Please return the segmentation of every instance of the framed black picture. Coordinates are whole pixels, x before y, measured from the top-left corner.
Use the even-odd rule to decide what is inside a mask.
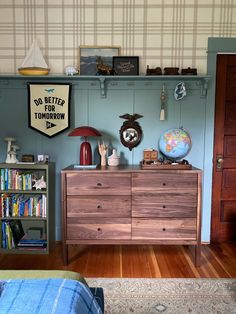
[[[139,57],[137,56],[114,56],[113,59],[113,67],[115,75],[139,75]]]

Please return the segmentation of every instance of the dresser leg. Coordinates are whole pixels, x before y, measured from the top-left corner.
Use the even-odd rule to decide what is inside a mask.
[[[64,266],[67,266],[68,264],[68,245],[64,244],[63,245],[62,249],[63,251],[63,262]]]
[[[201,244],[197,244],[195,247],[195,266],[198,267],[201,265]]]

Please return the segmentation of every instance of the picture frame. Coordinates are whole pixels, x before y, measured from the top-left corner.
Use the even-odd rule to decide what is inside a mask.
[[[70,127],[70,107],[71,89],[72,83],[32,83],[28,83],[28,95],[29,117],[29,127],[35,130],[48,137],[52,137],[64,131]]]
[[[115,75],[139,75],[139,57],[137,56],[114,56],[113,59],[113,69],[115,73]]]
[[[113,61],[113,57],[115,56],[119,56],[120,54],[120,46],[89,46],[83,45],[79,47],[79,59],[80,75],[107,75],[112,74]],[[97,66],[99,64],[104,65],[104,67],[103,67],[99,70]]]

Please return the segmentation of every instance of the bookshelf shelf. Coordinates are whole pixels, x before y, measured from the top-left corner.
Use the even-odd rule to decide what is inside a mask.
[[[48,254],[54,242],[55,233],[54,212],[54,194],[55,184],[54,180],[55,176],[54,163],[44,164],[12,164],[0,163],[0,249],[0,253],[21,254]],[[46,189],[36,190],[32,187],[35,181],[43,177],[46,184]]]

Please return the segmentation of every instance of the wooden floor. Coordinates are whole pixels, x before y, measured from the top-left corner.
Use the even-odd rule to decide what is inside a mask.
[[[79,272],[85,277],[122,277],[130,278],[134,277],[147,278],[227,278],[236,278],[236,244],[202,245],[202,251],[201,266],[196,268],[194,265],[194,248],[186,246],[149,246],[145,245],[141,246],[115,246],[111,245],[107,246],[71,246],[69,250],[69,258],[70,262],[68,266],[63,266],[61,254],[61,245],[57,244],[50,256],[46,255],[24,255],[0,254],[0,269],[52,269],[69,270]]]

